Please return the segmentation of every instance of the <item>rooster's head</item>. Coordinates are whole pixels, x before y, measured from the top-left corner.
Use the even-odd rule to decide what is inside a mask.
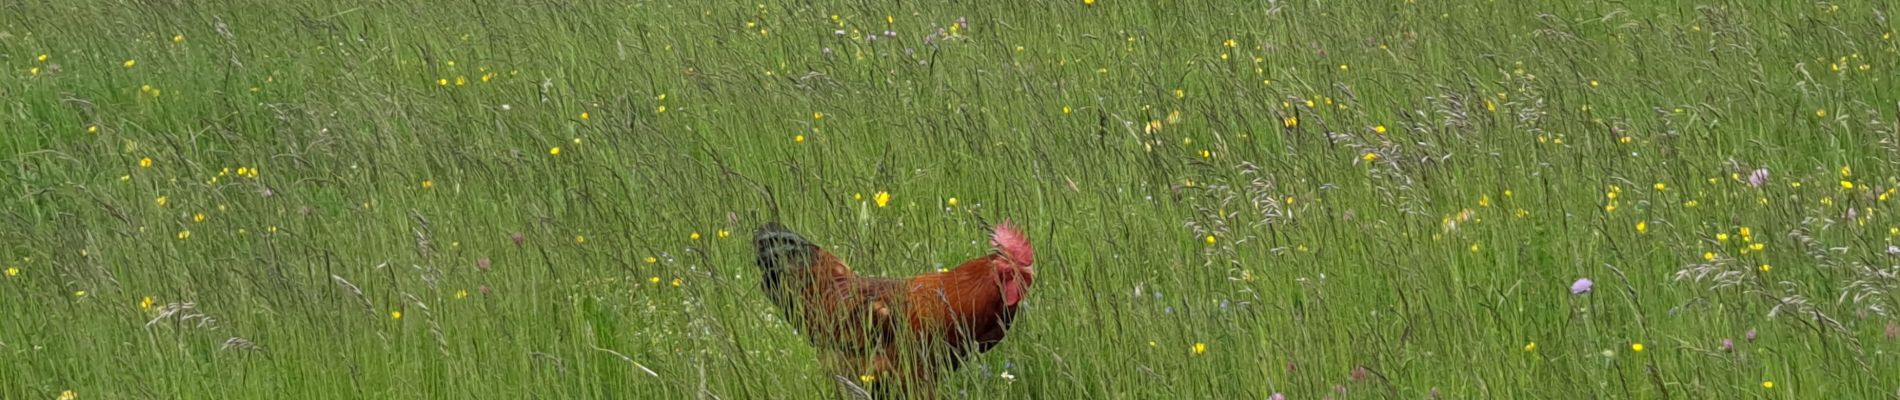
[[[1014,307],[1023,299],[1034,278],[1034,255],[1026,236],[1021,229],[1008,221],[1004,221],[993,228],[992,243],[996,250],[997,256],[992,263],[1002,287],[1005,304]]]

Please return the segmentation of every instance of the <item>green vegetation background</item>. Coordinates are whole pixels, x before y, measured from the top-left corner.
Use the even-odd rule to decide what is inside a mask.
[[[946,398],[1423,398],[1873,398],[1900,391],[1895,190],[1900,144],[1891,6],[1876,2],[1078,1],[974,2],[367,2],[29,1],[0,6],[0,176],[0,398],[807,398],[834,391],[804,344],[759,295],[748,235],[766,215],[753,179],[775,187],[788,222],[869,274],[899,276],[928,271],[985,253],[981,222],[1008,218],[1029,226],[1040,273],[1024,314],[1004,344],[944,380]],[[1580,277],[1595,282],[1588,294],[1569,291]]]

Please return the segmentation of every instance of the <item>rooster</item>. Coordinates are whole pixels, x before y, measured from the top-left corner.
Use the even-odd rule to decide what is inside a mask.
[[[991,232],[992,253],[965,262],[952,269],[904,278],[867,277],[858,275],[836,256],[775,221],[760,227],[754,238],[763,291],[819,352],[823,366],[850,390],[863,397],[871,394],[934,397],[936,373],[956,369],[965,357],[992,349],[1004,338],[1034,278],[1034,254],[1023,231],[1008,222],[995,225]],[[864,382],[870,390],[863,391],[846,376]]]

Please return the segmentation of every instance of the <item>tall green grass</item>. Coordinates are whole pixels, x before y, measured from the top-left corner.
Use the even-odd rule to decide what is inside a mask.
[[[902,277],[986,253],[980,223],[1008,218],[1026,225],[1039,254],[1037,286],[1006,342],[943,380],[945,398],[1559,398],[1867,398],[1898,395],[1896,160],[1900,160],[1896,43],[1886,4],[1815,2],[969,2],[950,4],[837,2],[315,2],[268,4],[233,1],[37,1],[0,6],[0,150],[6,155],[0,259],[0,307],[0,398],[816,398],[836,391],[805,344],[759,293],[748,234],[769,215],[751,179],[775,188],[787,222],[869,274]],[[1568,291],[1580,277],[1595,281],[1589,294]]]

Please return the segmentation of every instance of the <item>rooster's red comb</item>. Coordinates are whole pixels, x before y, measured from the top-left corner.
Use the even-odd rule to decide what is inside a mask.
[[[1008,221],[1004,221],[993,227],[992,243],[1001,254],[1012,260],[1025,265],[1033,264],[1034,255],[1026,236],[1019,227]]]

